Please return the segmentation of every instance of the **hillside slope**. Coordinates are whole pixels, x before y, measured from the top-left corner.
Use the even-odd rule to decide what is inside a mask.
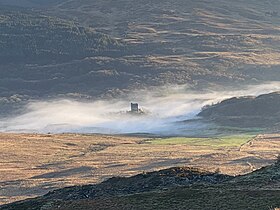
[[[118,46],[118,42],[110,37],[100,33],[98,33],[89,28],[82,27],[72,22],[42,15],[35,12],[20,10],[0,9],[0,26],[1,30],[0,37],[0,64],[9,63],[15,64],[19,62],[26,63],[33,63],[37,64],[43,62],[48,64],[51,63],[83,58],[89,56],[104,55],[106,51],[110,50],[112,51]],[[20,77],[22,75],[16,75]]]
[[[45,196],[0,207],[1,210],[26,209],[66,209],[70,210],[79,208],[80,209],[265,209],[269,210],[280,206],[279,196],[280,196],[279,188],[280,180],[280,167],[279,162],[271,166],[265,167],[250,174],[234,178],[216,174],[209,174],[187,171],[180,169],[171,169],[145,175],[140,175],[126,179],[114,179],[108,180],[109,188],[103,187],[103,192],[110,191],[111,195],[105,193],[102,197],[97,197],[93,198],[91,194],[95,195],[94,191],[89,190],[89,186],[72,188],[67,188],[50,193]],[[162,183],[165,188],[160,189],[150,188],[155,182],[159,187]],[[183,184],[187,180],[197,180],[191,184],[193,185]],[[220,181],[211,181],[219,177]],[[102,187],[107,182],[99,184]],[[125,189],[129,189],[129,196]],[[135,189],[142,189],[136,193]],[[143,179],[149,181],[143,183]],[[90,189],[94,189],[93,185]]]
[[[114,71],[107,70],[104,65],[101,70],[96,66],[99,64],[80,64],[81,59],[100,57],[101,58],[120,54],[124,46],[121,42],[109,36],[96,31],[92,28],[84,27],[79,24],[72,21],[64,20],[54,17],[48,16],[36,11],[10,7],[1,7],[0,10],[0,108],[0,115],[7,113],[21,107],[21,104],[33,98],[52,96],[66,93],[70,93],[78,95],[93,90],[99,93],[103,91],[105,86],[111,87],[112,76],[114,78]],[[97,95],[94,91],[91,95]],[[121,80],[116,82],[122,83]],[[103,77],[103,81],[99,80]]]
[[[244,127],[262,127],[267,128],[279,125],[280,119],[280,92],[275,92],[273,93],[261,95],[257,97],[236,97],[222,101],[220,103],[205,107],[198,115],[199,116],[209,120],[225,126]]]
[[[137,55],[137,61],[144,60],[154,67],[156,66],[167,67],[171,69],[178,69],[182,71],[186,68],[190,69],[189,74],[200,70],[202,78],[210,71],[213,75],[218,71],[226,77],[249,76],[258,79],[275,79],[271,76],[279,75],[274,65],[279,66],[279,18],[280,2],[273,0],[262,1],[258,0],[241,1],[217,0],[206,1],[202,0],[194,1],[176,0],[171,2],[167,0],[161,1],[156,0],[150,1],[123,0],[117,4],[114,0],[102,1],[89,1],[63,0],[56,3],[50,0],[48,5],[40,8],[45,12],[68,19],[73,19],[84,25],[93,27],[98,30],[123,39],[134,46],[132,54]],[[34,1],[28,1],[32,3],[32,8],[39,4]],[[208,70],[202,72],[201,68]],[[263,73],[266,72],[265,78]]]
[[[185,77],[189,77],[191,81],[200,82],[204,81],[217,83],[232,80],[239,81],[245,79],[247,82],[251,80],[267,80],[280,78],[278,69],[279,65],[279,20],[280,2],[272,0],[263,1],[259,0],[241,1],[217,0],[205,1],[201,0],[195,1],[176,0],[171,2],[169,0],[159,1],[155,0],[151,1],[122,0],[120,5],[113,0],[105,1],[100,0],[94,1],[75,1],[71,0],[60,2],[44,9],[52,8],[47,12],[69,19],[73,18],[83,24],[91,26],[101,31],[123,39],[135,47],[132,53],[138,56],[133,59],[143,60],[154,68],[158,67],[171,69],[170,78],[174,76],[173,71],[179,72]],[[183,76],[179,76],[177,80],[184,82]]]
[[[187,84],[191,87],[198,89],[214,86],[237,86],[242,84],[255,83],[271,80],[279,80],[280,76],[279,27],[280,17],[278,13],[280,9],[280,2],[272,0],[263,1],[257,0],[243,1],[215,0],[207,1],[176,0],[171,2],[167,0],[161,1],[156,0],[150,1],[122,0],[117,3],[112,0],[82,1],[72,0],[48,1],[18,0],[9,1],[0,0],[1,10],[1,29],[0,38],[5,41],[0,45],[2,58],[0,62],[0,99],[1,107],[13,107],[15,97],[17,102],[25,100],[52,97],[76,97],[81,98],[110,97],[119,97],[127,95],[131,90],[144,89],[151,86],[159,86],[173,84]],[[122,46],[116,45],[115,39],[110,38],[115,37]],[[21,64],[15,62],[20,58]],[[9,5],[8,9],[2,5]]]

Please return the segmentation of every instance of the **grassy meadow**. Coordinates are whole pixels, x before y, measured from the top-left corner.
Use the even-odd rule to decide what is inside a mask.
[[[147,141],[149,143],[155,145],[177,145],[179,144],[193,146],[200,146],[221,147],[238,147],[248,142],[253,139],[256,135],[248,134],[244,134],[240,135],[230,135],[226,136],[208,137],[204,138],[190,137],[173,137],[169,138],[155,139]]]

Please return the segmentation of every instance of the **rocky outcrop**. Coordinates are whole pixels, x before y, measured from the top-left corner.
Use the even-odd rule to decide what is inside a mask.
[[[108,180],[96,185],[81,186],[66,188],[58,190],[51,192],[44,196],[45,198],[50,199],[61,199],[66,200],[81,199],[90,198],[107,197],[119,195],[124,195],[145,192],[156,190],[163,190],[167,188],[178,186],[185,186],[194,184],[198,183],[205,184],[213,184],[220,183],[233,177],[225,175],[195,169],[186,167],[181,168],[175,168],[167,169],[155,172],[145,173],[140,174],[132,177],[127,178],[121,177],[115,177],[108,179]]]
[[[115,177],[97,185],[80,186],[72,187],[56,190],[45,195],[37,198],[5,205],[0,207],[1,210],[40,210],[45,209],[58,210],[74,210],[78,209],[82,210],[111,209],[205,209],[265,209],[269,206],[275,207],[280,206],[279,197],[280,193],[279,189],[280,175],[280,164],[279,161],[274,164],[260,169],[246,175],[233,177],[216,173],[212,173],[191,168],[174,168],[148,173],[144,173],[128,178]]]
[[[222,183],[234,178],[230,176],[217,173],[213,173],[188,167],[183,167],[179,168],[172,168],[154,172],[144,173],[131,177],[126,178],[122,177],[115,177],[108,179],[108,180],[96,185],[77,186],[60,189],[50,192],[44,196],[12,204],[2,206],[1,210],[20,209],[26,209],[27,206],[32,207],[30,206],[37,207],[34,209],[39,209],[47,203],[59,201],[72,201],[77,200],[107,198],[118,196],[123,196],[132,194],[156,191],[164,191],[176,187],[189,186],[195,184],[203,184],[207,185],[212,184]]]

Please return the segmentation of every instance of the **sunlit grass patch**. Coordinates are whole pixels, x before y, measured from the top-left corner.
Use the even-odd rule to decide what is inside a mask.
[[[208,138],[203,138],[183,137],[176,137],[160,139],[149,140],[148,143],[150,143],[154,145],[176,145],[181,144],[193,146],[204,146],[225,147],[238,147],[254,138],[254,135],[230,135],[228,136],[220,136]]]
[[[231,132],[235,132],[235,135],[242,135],[240,134],[246,135],[256,135],[262,133],[263,133],[267,130],[264,128],[253,127],[249,128],[243,128],[227,126],[219,126],[216,128],[220,131],[224,133],[229,132],[227,133]],[[238,132],[239,134],[237,134]]]

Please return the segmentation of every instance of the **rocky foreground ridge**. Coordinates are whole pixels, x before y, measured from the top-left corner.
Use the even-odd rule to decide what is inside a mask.
[[[241,176],[233,177],[216,173],[212,173],[190,168],[174,168],[162,170],[157,172],[145,173],[128,178],[115,177],[96,185],[78,186],[61,189],[49,193],[44,196],[14,203],[0,207],[1,210],[27,209],[31,210],[44,209],[168,209],[172,208],[181,209],[200,209],[204,208],[211,209],[218,209],[222,208],[227,209],[271,209],[280,206],[279,195],[280,197],[280,161],[270,166],[265,167],[249,174]]]

